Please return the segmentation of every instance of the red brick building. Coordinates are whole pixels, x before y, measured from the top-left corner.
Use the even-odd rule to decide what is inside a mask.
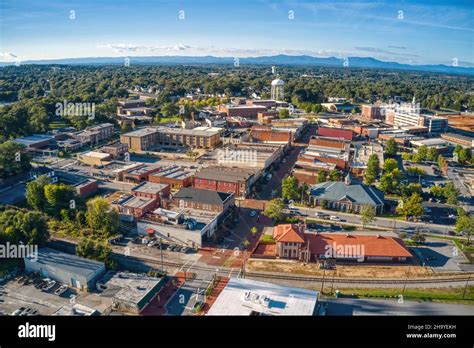
[[[319,127],[318,130],[318,135],[320,136],[333,138],[337,138],[347,140],[352,140],[353,138],[353,131],[351,130],[346,129],[342,129],[326,127]]]
[[[254,141],[262,142],[277,143],[291,143],[295,141],[294,137],[295,133],[289,130],[281,129],[276,129],[270,126],[252,126],[251,131],[251,136]]]
[[[174,190],[183,187],[187,187],[192,186],[193,182],[193,178],[194,174],[178,166],[169,166],[171,167],[163,168],[161,171],[153,173],[149,175],[149,181],[153,183],[168,184],[170,188]]]
[[[161,206],[161,198],[168,198],[170,194],[170,188],[168,185],[148,182],[144,182],[137,186],[132,189],[132,195],[136,197],[148,198],[155,201],[154,208]]]
[[[235,205],[234,193],[228,193],[185,187],[187,188],[181,188],[177,193],[173,195],[173,203],[180,208],[189,208],[199,210],[215,212],[224,212]]]
[[[362,105],[361,113],[362,117],[363,117],[369,120],[383,120],[384,118],[385,117],[381,107],[380,106],[372,105]]]
[[[254,175],[252,172],[227,168],[203,168],[200,172],[196,173],[194,177],[193,186],[196,188],[221,192],[233,192],[236,196],[245,197],[250,193],[250,189],[254,181]]]

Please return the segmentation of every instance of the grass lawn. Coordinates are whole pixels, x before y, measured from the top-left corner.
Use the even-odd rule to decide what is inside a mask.
[[[395,213],[396,214],[385,213],[385,214],[378,216],[384,218],[388,218],[393,219],[406,221],[405,216]]]
[[[164,123],[173,122],[179,121],[181,119],[177,116],[173,116],[175,117],[163,117],[160,119],[160,123]]]
[[[53,130],[56,129],[64,128],[68,126],[67,125],[63,120],[63,122],[59,121],[54,121],[56,122],[52,122],[49,124],[49,128]]]
[[[8,271],[12,270],[16,267],[18,267],[22,266],[23,262],[21,259],[3,259],[0,263],[0,277],[1,277]]]
[[[474,286],[468,286],[463,300],[464,287],[451,288],[428,289],[406,288],[403,297],[406,300],[418,300],[432,302],[444,302],[468,304],[473,305],[474,303]],[[386,298],[398,298],[402,293],[402,289],[372,289],[346,288],[348,289],[340,288],[335,285],[333,291],[337,290],[341,291],[343,297],[372,298],[377,298],[381,299]],[[325,293],[329,295],[331,288],[325,286]],[[319,288],[314,290],[321,290]]]

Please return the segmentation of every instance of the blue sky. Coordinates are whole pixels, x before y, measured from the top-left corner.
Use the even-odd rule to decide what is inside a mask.
[[[280,54],[305,54],[324,57],[370,56],[382,60],[416,64],[452,64],[454,58],[462,66],[474,66],[474,1],[363,1],[221,0],[191,0],[187,1],[157,0],[78,0],[74,1],[2,0],[0,7],[0,61],[79,57],[169,55],[207,55],[241,57]]]

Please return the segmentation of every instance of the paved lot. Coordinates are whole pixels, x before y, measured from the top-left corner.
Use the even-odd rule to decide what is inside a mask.
[[[76,293],[69,290],[61,296],[54,295],[54,293],[41,291],[35,288],[33,284],[27,285],[18,284],[14,279],[5,284],[1,290],[3,294],[3,302],[0,300],[0,310],[4,311],[5,313],[10,314],[17,309],[21,307],[29,307],[37,310],[40,315],[51,315],[64,305],[68,305],[70,302],[69,296]]]
[[[425,245],[417,247],[410,248],[415,251],[419,257],[421,262],[430,267],[436,272],[456,272],[461,271],[460,263],[466,262],[464,258],[455,245],[449,241],[445,241],[437,239],[433,239],[427,238]]]
[[[319,302],[328,304],[327,311],[327,315],[332,316],[352,316],[375,315],[409,315],[420,316],[424,315],[429,316],[458,315],[474,315],[474,306],[467,305],[435,303],[429,302],[405,301],[401,304],[395,299],[386,300],[366,299],[356,299],[342,298],[331,300],[322,300]]]

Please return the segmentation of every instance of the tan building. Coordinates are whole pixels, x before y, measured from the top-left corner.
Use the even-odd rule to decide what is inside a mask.
[[[101,166],[106,164],[110,162],[111,156],[110,154],[98,152],[91,151],[86,153],[77,155],[77,159],[81,162],[88,165],[93,166]]]
[[[122,135],[120,141],[128,145],[129,149],[133,151],[143,151],[150,150],[157,146],[182,146],[194,148],[201,148],[212,149],[218,146],[221,142],[220,135],[223,130],[222,128],[212,127],[199,127],[191,129],[160,127],[150,127],[141,129],[128,133]]]

